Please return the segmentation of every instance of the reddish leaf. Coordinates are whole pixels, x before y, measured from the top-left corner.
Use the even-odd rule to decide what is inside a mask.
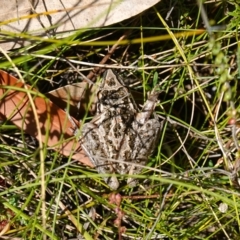
[[[27,86],[31,93],[37,113],[40,127],[42,141],[49,146],[62,153],[63,155],[68,156],[73,152],[72,158],[77,160],[91,167],[92,165],[89,159],[83,151],[80,145],[73,136],[72,125],[65,111],[64,111],[49,100],[49,99],[41,97],[36,91],[29,86]],[[31,106],[23,84],[21,81],[5,72],[0,70],[0,94],[1,98],[0,107],[0,112],[1,116],[13,122],[17,126],[22,129],[27,133],[37,138],[38,134],[36,121],[34,117],[32,106]],[[74,118],[73,121],[77,122]]]

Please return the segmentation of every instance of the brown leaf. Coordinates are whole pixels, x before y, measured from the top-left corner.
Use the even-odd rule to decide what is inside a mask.
[[[67,85],[63,87],[61,87],[46,94],[47,97],[53,102],[63,109],[68,109],[69,107],[69,111],[70,115],[78,119],[82,119],[83,118],[86,111],[88,111],[91,113],[95,112],[95,107],[97,98],[95,93],[96,89],[96,87],[92,85],[90,87],[89,84],[85,82],[81,82],[79,83],[75,83],[71,85]],[[89,103],[91,103],[91,108],[89,108]]]
[[[91,162],[82,149],[79,143],[74,136],[73,132],[71,129],[73,126],[65,111],[64,111],[53,103],[48,99],[43,97],[35,90],[34,90],[29,86],[27,86],[32,96],[38,117],[42,141],[55,150],[60,151],[63,155],[68,156],[73,152],[72,158],[78,160],[82,163],[92,167]],[[0,116],[13,122],[17,126],[24,131],[34,137],[38,138],[38,131],[36,121],[33,112],[32,106],[31,106],[25,89],[23,83],[16,78],[5,72],[0,70],[0,96],[2,96],[0,104]],[[72,120],[77,123],[75,119]]]

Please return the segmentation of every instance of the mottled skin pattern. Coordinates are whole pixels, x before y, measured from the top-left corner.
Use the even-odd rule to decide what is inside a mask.
[[[104,177],[104,179],[111,189],[116,190],[119,186],[119,182],[115,174],[127,174],[131,175],[138,174],[142,168],[134,166],[130,163],[135,163],[145,165],[156,144],[161,127],[161,123],[153,113],[157,100],[158,93],[151,94],[140,112],[139,112],[133,99],[127,88],[123,84],[116,76],[110,68],[106,72],[99,90],[98,95],[97,112],[93,119],[89,122],[84,124],[82,130],[82,146],[97,169],[100,174],[112,174],[108,177]],[[132,187],[135,183],[130,176],[127,181]],[[110,160],[118,160],[114,162]]]

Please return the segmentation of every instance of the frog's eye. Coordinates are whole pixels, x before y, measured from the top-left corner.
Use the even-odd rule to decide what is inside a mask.
[[[151,124],[149,123],[147,123],[145,124],[146,128],[150,128],[151,126]]]

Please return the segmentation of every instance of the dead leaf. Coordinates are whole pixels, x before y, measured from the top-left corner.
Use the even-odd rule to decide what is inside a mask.
[[[8,0],[7,5],[5,1],[0,1],[0,7],[1,11],[0,18],[0,23],[1,33],[8,36],[7,40],[5,39],[0,44],[1,48],[6,50],[18,47],[21,47],[27,44],[27,39],[22,38],[23,34],[17,38],[16,34],[25,33],[36,36],[47,37],[53,37],[57,36],[59,38],[65,37],[71,34],[78,29],[106,26],[122,21],[138,14],[156,4],[159,0],[97,0],[93,1],[85,0],[62,0],[42,1],[44,0],[35,1],[23,0],[19,1],[13,0]],[[10,36],[14,36],[11,39]]]
[[[89,84],[85,82],[79,82],[81,83],[76,83],[59,88],[48,93],[46,95],[49,99],[63,109],[68,109],[69,107],[69,111],[70,115],[78,119],[82,119],[83,118],[86,111],[87,111],[93,114],[95,112],[95,108],[97,99],[95,92],[97,88],[93,85],[89,86]]]
[[[48,99],[42,97],[28,85],[28,89],[32,91],[32,95],[36,109],[39,121],[41,134],[43,142],[47,143],[47,145],[62,153],[63,155],[68,156],[73,152],[72,158],[78,160],[84,164],[92,167],[92,165],[89,159],[81,149],[80,145],[73,136],[73,132],[71,130],[72,124],[67,115],[66,112],[54,104]],[[0,113],[1,117],[12,121],[14,124],[27,133],[37,138],[38,131],[32,108],[22,82],[21,82],[16,78],[5,72],[0,70],[0,94],[1,98],[0,107]],[[77,122],[74,118],[73,121]]]

